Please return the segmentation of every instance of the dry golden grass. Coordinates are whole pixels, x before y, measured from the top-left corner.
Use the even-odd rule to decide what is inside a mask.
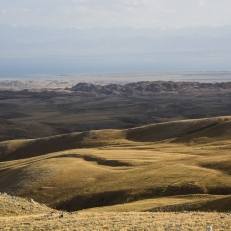
[[[217,213],[189,212],[185,211],[172,213],[168,212],[106,212],[105,208],[96,212],[93,210],[76,212],[70,213],[51,209],[30,199],[29,200],[18,197],[14,197],[4,194],[0,194],[0,230],[80,230],[155,230],[164,231],[168,230],[175,231],[179,230],[204,231],[209,227],[213,227],[213,230],[220,231],[228,231],[231,227],[231,213]],[[200,196],[201,200],[206,198],[209,196]],[[172,198],[173,202],[177,200],[177,198]]]
[[[192,208],[200,209],[204,208],[221,211],[231,210],[230,195],[225,199],[223,195],[231,194],[231,178],[230,174],[231,164],[230,145],[231,132],[230,128],[231,122],[231,117],[219,117],[207,119],[179,121],[145,126],[133,129],[121,130],[110,130],[94,131],[29,140],[21,140],[1,142],[0,147],[1,152],[0,157],[0,187],[1,191],[16,195],[27,197],[56,208],[72,211],[88,208],[115,205],[119,205],[104,210],[113,211],[140,211],[149,210],[170,205],[190,203],[198,204]],[[204,198],[170,197],[181,195],[188,195],[190,194],[209,194]]]
[[[144,231],[176,231],[180,230],[189,231],[206,231],[208,227],[213,227],[213,230],[218,231],[230,231],[231,227],[231,219],[230,214],[218,213],[199,213],[195,212],[189,213],[137,213],[133,212],[123,213],[107,213],[104,212],[100,213],[70,213],[72,214],[65,213],[63,218],[60,213],[52,213],[30,216],[4,217],[0,219],[0,230],[73,230],[111,230],[132,231],[137,230]]]

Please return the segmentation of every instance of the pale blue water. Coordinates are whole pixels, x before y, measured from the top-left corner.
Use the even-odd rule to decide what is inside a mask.
[[[119,59],[113,58],[86,58],[64,57],[44,57],[46,58],[38,57],[25,58],[13,57],[0,57],[0,78],[13,77],[31,77],[35,75],[45,75],[43,74],[51,75],[66,75],[88,73],[113,73],[118,72],[122,73],[131,72],[167,72],[190,71],[231,71],[231,60],[228,59],[224,60],[210,60],[168,59],[149,59],[147,58],[143,59],[139,58],[129,59],[123,58]]]

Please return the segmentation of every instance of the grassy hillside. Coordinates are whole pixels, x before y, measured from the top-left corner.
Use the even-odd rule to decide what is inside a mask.
[[[112,206],[112,211],[121,211],[121,205],[127,211],[140,211],[164,208],[169,205],[190,203],[191,209],[202,210],[217,209],[221,211],[230,210],[231,178],[230,174],[231,164],[230,146],[231,130],[231,117],[217,117],[207,119],[187,120],[155,124],[124,130],[107,130],[93,131],[33,139],[6,141],[0,143],[0,191],[15,195],[33,198],[34,200],[56,208],[72,211],[95,207]],[[178,197],[185,194],[189,197]],[[191,197],[192,193],[199,196]],[[200,195],[206,195],[203,199]]]

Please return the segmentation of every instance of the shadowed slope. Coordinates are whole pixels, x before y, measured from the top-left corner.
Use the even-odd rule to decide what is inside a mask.
[[[178,121],[162,123],[151,125],[139,127],[140,128],[129,129],[127,133],[127,139],[130,140],[142,142],[148,142],[159,141],[172,138],[185,137],[186,141],[190,137],[201,137],[201,134],[198,132],[204,132],[203,135],[208,137],[212,137],[216,136],[216,138],[224,135],[228,133],[229,136],[231,136],[231,132],[229,128],[231,125],[231,117],[214,117],[214,118],[187,120]],[[210,133],[210,128],[214,128],[214,132]],[[227,129],[223,129],[224,126]],[[228,138],[227,136],[222,138]]]

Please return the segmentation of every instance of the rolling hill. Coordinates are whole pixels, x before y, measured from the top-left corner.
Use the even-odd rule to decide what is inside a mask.
[[[214,117],[205,119],[185,120],[153,124],[122,130],[101,130],[75,133],[32,139],[13,140],[0,142],[0,191],[16,196],[28,197],[54,208],[70,211],[74,211],[89,208],[107,206],[108,211],[128,211],[129,207],[133,211],[153,210],[162,208],[167,210],[182,209],[187,203],[187,208],[203,210],[216,209],[222,211],[230,210],[231,179],[230,175],[231,163],[230,147],[231,129],[231,117]]]

